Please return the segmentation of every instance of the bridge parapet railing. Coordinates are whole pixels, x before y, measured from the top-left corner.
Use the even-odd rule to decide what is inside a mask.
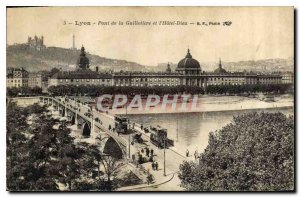
[[[95,122],[94,124],[98,127],[106,132],[111,136],[117,140],[118,140],[119,143],[126,147],[128,146],[127,140],[120,136],[119,136],[113,132],[109,130],[102,125],[98,124],[100,123]],[[76,111],[70,107],[72,106],[70,105],[66,105],[68,104],[64,103],[53,97],[41,97],[44,98],[51,99],[56,102],[74,112]],[[91,122],[92,118],[87,118],[83,113],[79,113],[78,111],[78,115],[87,120]],[[93,120],[95,121],[94,117]]]
[[[119,136],[113,132],[107,129],[102,125],[98,124],[100,123],[95,123],[95,125],[106,132],[111,136],[117,140],[119,140],[117,141],[123,145],[123,146],[127,147],[128,143],[127,144],[127,140],[126,140],[120,136]]]

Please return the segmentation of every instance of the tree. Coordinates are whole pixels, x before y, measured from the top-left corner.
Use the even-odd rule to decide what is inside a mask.
[[[32,191],[37,190],[59,190],[53,176],[52,178],[51,167],[51,155],[52,153],[50,147],[51,144],[49,140],[46,136],[51,134],[51,125],[56,124],[48,122],[45,108],[37,105],[35,105],[25,108],[18,107],[13,103],[9,103],[7,113],[7,188],[10,190],[28,190]],[[32,121],[33,119],[33,124],[28,124],[29,114]]]
[[[208,145],[204,152],[200,155],[199,162],[185,162],[180,165],[179,177],[181,181],[181,185],[188,190],[196,191],[275,191],[294,190],[294,120],[293,116],[287,117],[281,113],[251,113],[232,118],[234,121],[215,133],[210,133]]]
[[[102,185],[99,187],[102,189],[110,191],[110,190],[114,190],[114,187],[116,186],[113,185],[112,178],[115,178],[118,173],[120,169],[124,164],[122,163],[117,159],[109,155],[105,155],[107,156],[103,156],[101,161],[104,168],[105,174],[107,178],[107,179],[104,184],[104,186]]]

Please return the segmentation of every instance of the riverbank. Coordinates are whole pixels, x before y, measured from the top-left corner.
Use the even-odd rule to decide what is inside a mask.
[[[199,96],[196,102],[189,102],[185,104],[181,103],[168,104],[164,107],[160,102],[158,105],[151,107],[147,110],[143,102],[142,108],[121,108],[110,110],[109,113],[114,114],[154,114],[177,113],[205,112],[229,111],[257,109],[264,109],[279,108],[294,107],[294,97],[290,95],[283,95],[275,97],[274,102],[268,102],[260,100],[257,98],[251,98],[240,96]]]

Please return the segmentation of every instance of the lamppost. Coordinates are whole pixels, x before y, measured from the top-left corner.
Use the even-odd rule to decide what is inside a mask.
[[[94,133],[95,122],[94,117],[93,109],[91,106],[91,123],[92,127],[91,125],[92,129],[92,133]]]
[[[178,114],[175,116],[177,117],[176,124],[176,142],[178,142]]]
[[[166,143],[166,135],[164,135],[164,176],[166,176],[166,157],[165,153]]]
[[[128,151],[129,159],[131,159],[130,146],[131,144],[130,140],[131,142],[131,135],[129,133],[128,138],[128,143],[129,147]]]
[[[78,112],[79,108],[78,110],[78,104],[76,99],[74,99],[75,107],[75,124],[77,125],[78,124],[77,120],[78,116]]]

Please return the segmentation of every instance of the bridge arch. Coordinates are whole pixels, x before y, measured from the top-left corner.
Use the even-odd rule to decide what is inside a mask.
[[[115,158],[117,159],[121,159],[123,158],[125,154],[119,143],[112,137],[109,137],[105,144],[103,151],[103,153],[110,155]]]
[[[77,118],[73,115],[72,117],[71,115],[71,124],[74,125],[75,125],[76,120],[74,119]]]
[[[65,112],[65,108],[63,106],[61,109],[61,116],[64,117],[66,116]]]
[[[91,133],[91,127],[90,126],[86,121],[83,125],[82,130],[82,135],[86,137],[89,137]]]

